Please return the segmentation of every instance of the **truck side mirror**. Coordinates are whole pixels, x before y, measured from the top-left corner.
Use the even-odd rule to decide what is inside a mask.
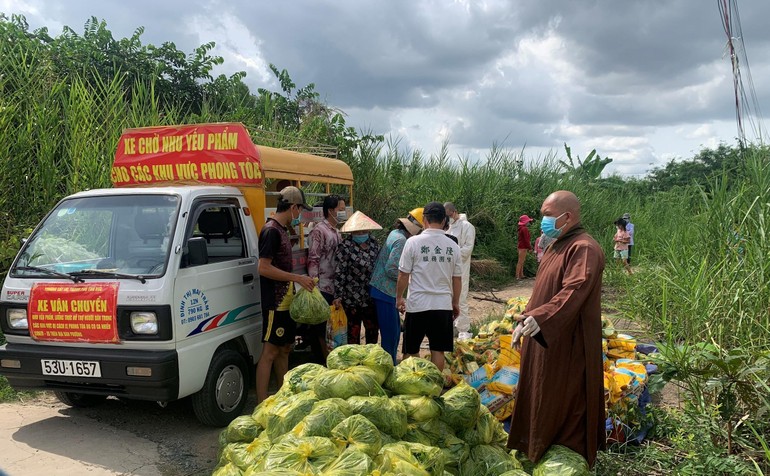
[[[183,256],[183,262],[187,262],[187,266],[195,266],[208,264],[208,260],[207,245],[204,237],[192,237],[187,242],[186,250]]]

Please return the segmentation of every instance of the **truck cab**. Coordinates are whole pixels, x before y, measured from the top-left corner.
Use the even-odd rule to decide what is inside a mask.
[[[147,170],[160,181],[79,192],[61,200],[43,219],[23,245],[9,271],[0,294],[0,325],[8,343],[0,348],[0,372],[15,389],[52,389],[61,401],[75,407],[95,406],[109,396],[164,402],[191,396],[193,410],[200,421],[211,426],[224,426],[243,411],[261,347],[261,306],[258,263],[258,231],[269,212],[270,191],[266,191],[262,179],[270,172],[262,168],[259,153],[243,127],[237,124],[180,126],[159,133],[179,137],[209,129],[217,133],[222,126],[247,138],[247,154],[230,159],[217,150],[199,160],[220,160],[226,164],[252,157],[259,166],[258,182],[254,173],[231,183],[180,180],[150,166],[125,171]],[[328,178],[307,171],[293,183],[301,185],[311,178],[325,182]],[[293,166],[302,171],[303,154],[290,153],[284,160],[299,161]],[[173,154],[161,159],[173,165],[181,159]],[[336,166],[343,163],[332,159],[310,156]],[[139,130],[141,134],[158,135],[157,131]],[[119,172],[113,174],[113,180],[127,177]],[[287,179],[287,173],[282,171],[277,178]],[[118,153],[114,167],[121,167]],[[137,135],[131,129],[124,136]]]

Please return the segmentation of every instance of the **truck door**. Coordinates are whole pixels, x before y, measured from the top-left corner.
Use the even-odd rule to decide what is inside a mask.
[[[178,330],[177,337],[180,365],[180,398],[186,382],[196,381],[199,389],[202,382],[200,376],[208,366],[214,350],[219,344],[246,332],[255,332],[259,329],[258,320],[260,315],[257,260],[246,253],[248,237],[244,230],[242,213],[237,199],[223,199],[203,198],[192,204],[185,236],[185,247],[175,285],[173,308]],[[198,390],[190,387],[186,393]]]

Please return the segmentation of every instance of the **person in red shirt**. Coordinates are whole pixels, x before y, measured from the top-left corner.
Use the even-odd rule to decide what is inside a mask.
[[[524,279],[524,265],[528,251],[532,249],[530,232],[527,227],[527,225],[534,220],[525,214],[519,218],[518,227],[518,238],[517,242],[518,258],[516,269],[516,279]]]

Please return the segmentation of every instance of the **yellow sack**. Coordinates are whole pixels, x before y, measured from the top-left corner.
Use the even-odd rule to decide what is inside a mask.
[[[511,399],[493,413],[496,418],[500,421],[508,420],[511,416],[514,409],[515,403],[515,399]]]
[[[625,350],[617,348],[610,348],[606,354],[608,358],[612,360],[625,359],[636,359],[636,352],[633,350]]]
[[[635,350],[636,343],[636,339],[629,335],[625,334],[618,334],[614,337],[608,339],[608,346],[610,349],[617,348],[625,350]]]
[[[478,391],[482,391],[486,387],[490,380],[495,374],[495,370],[493,366],[489,364],[485,364],[471,374],[465,377],[467,383]]]
[[[508,366],[516,367],[520,366],[520,352],[511,348],[512,335],[500,335],[500,350],[497,365],[500,368]]]
[[[347,319],[346,314],[342,306],[337,310],[333,304],[330,308],[330,317],[327,323],[327,331],[326,339],[329,350],[347,344]]]
[[[487,390],[503,393],[509,395],[513,395],[518,384],[519,380],[519,368],[507,366],[500,369],[491,379],[487,385]]]

